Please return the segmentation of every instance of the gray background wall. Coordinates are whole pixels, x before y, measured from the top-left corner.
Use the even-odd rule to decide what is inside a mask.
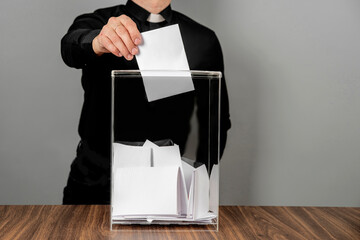
[[[187,14],[216,31],[223,47],[231,106],[232,128],[229,134],[228,145],[221,166],[221,204],[265,205],[360,206],[360,2],[356,0],[321,0],[305,1],[283,0],[251,0],[225,1],[173,0],[173,8]],[[77,126],[82,103],[82,90],[80,86],[80,71],[65,67],[60,56],[60,39],[77,15],[102,7],[113,5],[124,1],[66,0],[61,1],[47,0],[17,1],[1,0],[0,5],[0,168],[0,204],[60,204],[65,183],[78,140]]]

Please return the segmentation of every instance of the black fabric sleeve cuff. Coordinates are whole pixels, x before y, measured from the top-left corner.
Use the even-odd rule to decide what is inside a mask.
[[[97,57],[97,56],[94,51],[92,47],[92,42],[95,37],[99,34],[101,30],[99,29],[95,29],[97,30],[93,30],[84,35],[81,40],[81,45],[80,43],[81,48],[87,57],[93,58]]]

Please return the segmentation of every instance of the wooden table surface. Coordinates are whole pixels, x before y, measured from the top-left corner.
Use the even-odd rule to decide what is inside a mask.
[[[355,240],[360,240],[360,208],[309,207],[258,207],[236,206],[220,206],[220,213],[219,232],[189,231],[172,232],[176,230],[183,230],[183,228],[170,226],[164,227],[127,227],[128,231],[110,231],[109,220],[109,206],[91,205],[87,206],[33,205],[24,206],[20,205],[0,206],[0,239],[13,240],[19,239],[23,240],[32,239],[82,239],[86,240],[99,239],[136,239],[157,240],[174,239],[179,240],[196,239],[200,240],[213,239],[235,240],[250,239],[286,239],[295,240],[299,239],[306,240],[314,239]]]

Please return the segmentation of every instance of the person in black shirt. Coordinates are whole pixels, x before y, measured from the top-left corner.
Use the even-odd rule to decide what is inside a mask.
[[[63,204],[108,204],[110,200],[110,178],[111,92],[111,70],[128,70],[139,69],[134,56],[139,53],[138,45],[142,43],[141,32],[175,24],[179,25],[188,61],[191,70],[207,70],[224,72],[223,58],[220,44],[214,32],[182,14],[171,9],[170,0],[129,0],[126,4],[101,9],[89,14],[84,14],[76,18],[66,34],[61,41],[61,52],[64,62],[71,67],[82,69],[82,77],[81,81],[84,92],[84,101],[79,124],[79,133],[81,140],[77,149],[77,155],[72,164],[67,184],[64,190]],[[120,131],[119,141],[144,141],[148,139],[155,141],[171,136],[171,140],[178,144],[183,154],[186,142],[190,129],[190,120],[194,107],[195,95],[206,95],[205,91],[201,92],[197,91],[178,95],[167,99],[166,103],[159,101],[148,103],[142,96],[137,89],[128,89],[124,88],[119,96],[118,102],[123,102],[122,117],[116,120],[119,126],[125,126]],[[224,76],[221,80],[220,145],[220,155],[222,155],[226,144],[227,132],[231,125],[230,122],[228,96]],[[160,121],[161,113],[157,116],[153,116],[154,109],[166,110],[172,112],[173,120],[165,122]],[[201,149],[208,137],[205,133],[209,127],[205,125],[200,127],[198,155],[205,151]],[[198,101],[197,117],[200,118],[208,115],[208,108],[201,106]],[[149,125],[143,124],[138,119],[148,119]],[[135,104],[142,107],[133,108],[131,104]]]

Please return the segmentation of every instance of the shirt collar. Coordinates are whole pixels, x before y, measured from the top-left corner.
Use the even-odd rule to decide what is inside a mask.
[[[131,0],[128,0],[125,7],[126,7],[126,9],[131,15],[137,19],[142,22],[146,22],[150,14],[149,12],[138,5]],[[161,14],[168,23],[170,23],[172,18],[172,12],[171,5],[170,5],[167,7],[162,11],[158,14]]]

